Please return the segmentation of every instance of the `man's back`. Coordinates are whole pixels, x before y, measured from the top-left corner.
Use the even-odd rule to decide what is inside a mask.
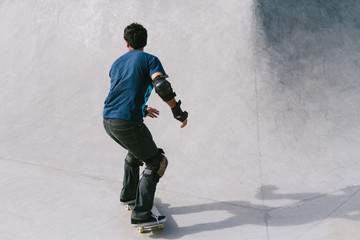
[[[145,105],[150,95],[153,88],[153,84],[150,76],[156,72],[165,73],[160,61],[154,56],[144,52],[143,51],[131,50],[116,60],[112,66],[109,75],[111,79],[111,86],[109,94],[105,101],[103,116],[105,118],[112,118],[139,122],[143,122],[144,111]]]

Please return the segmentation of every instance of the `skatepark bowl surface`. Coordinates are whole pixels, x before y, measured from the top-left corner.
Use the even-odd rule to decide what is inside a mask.
[[[135,1],[95,0],[62,1],[40,0],[17,1],[1,0],[0,5],[0,67],[0,173],[0,188],[0,240],[8,240],[175,239],[316,240],[360,240],[360,38],[360,0],[224,0],[171,0]],[[122,184],[123,165],[126,152],[107,136],[102,126],[102,107],[110,86],[108,72],[113,61],[127,51],[122,30],[131,22],[139,22],[147,28],[149,36],[145,51],[159,57],[184,110],[189,112],[188,125],[182,130],[169,109],[154,92],[147,103],[161,111],[158,119],[144,119],[158,146],[163,148],[169,161],[169,167],[158,185],[155,202],[161,213],[168,217],[164,229],[140,234],[130,225],[130,214],[119,204],[119,194]]]

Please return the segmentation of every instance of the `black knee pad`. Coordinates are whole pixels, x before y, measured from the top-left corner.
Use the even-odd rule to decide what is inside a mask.
[[[143,166],[143,162],[138,159],[133,155],[130,153],[128,153],[125,158],[125,163],[128,165],[132,167],[136,167]]]
[[[156,181],[158,182],[159,180],[164,174],[168,165],[168,161],[162,149],[159,149],[159,151],[158,155],[153,158],[147,160],[146,163],[146,167],[143,173],[143,176],[152,178]]]

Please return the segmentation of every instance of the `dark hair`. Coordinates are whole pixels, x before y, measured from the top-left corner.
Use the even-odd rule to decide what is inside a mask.
[[[139,49],[145,47],[147,44],[147,30],[141,25],[137,23],[132,23],[124,29],[124,37],[125,41],[127,41],[131,47],[135,49]]]

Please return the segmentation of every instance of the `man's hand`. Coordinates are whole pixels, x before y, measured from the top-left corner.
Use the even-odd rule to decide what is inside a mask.
[[[184,128],[187,124],[187,119],[183,121],[181,127],[182,128]],[[180,115],[179,118],[181,117]]]
[[[148,116],[152,118],[157,118],[157,117],[159,114],[159,110],[155,109],[156,108],[147,107],[146,110],[148,113],[146,116]]]

